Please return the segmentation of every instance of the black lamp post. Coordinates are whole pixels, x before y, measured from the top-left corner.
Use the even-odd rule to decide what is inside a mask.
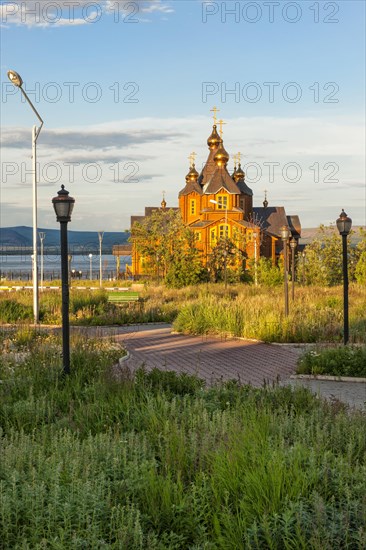
[[[71,214],[75,203],[75,199],[69,196],[69,192],[65,190],[64,185],[62,185],[57,197],[53,197],[52,201],[57,219],[60,225],[61,259],[62,302],[62,330],[63,352],[63,371],[65,375],[70,374],[70,355],[69,332],[69,288],[68,265],[68,251],[67,224],[71,219]]]
[[[295,292],[295,251],[297,246],[297,242],[295,238],[290,239],[291,254],[292,253],[291,259],[292,279],[292,299],[294,302]]]
[[[348,304],[348,277],[347,254],[347,237],[351,230],[352,225],[352,221],[343,210],[336,222],[338,231],[342,237],[343,268],[343,280],[344,302],[344,344],[347,345],[349,338],[349,327]]]
[[[288,294],[288,251],[287,246],[290,233],[289,229],[285,224],[281,229],[281,237],[283,242],[284,258],[284,285],[285,307],[285,316],[287,317],[289,313]]]
[[[227,255],[228,257],[227,242],[225,238],[225,248],[223,252],[224,258],[224,285],[225,291],[227,288]]]

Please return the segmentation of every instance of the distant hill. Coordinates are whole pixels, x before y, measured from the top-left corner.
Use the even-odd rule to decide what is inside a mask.
[[[306,245],[310,243],[317,235],[320,231],[318,226],[317,228],[302,228],[300,244]],[[352,243],[357,244],[360,239],[360,233],[359,231],[362,226],[353,226],[352,229],[355,233],[352,237]],[[327,233],[331,233],[336,232],[338,235],[338,231],[336,226],[329,228],[327,226]]]
[[[23,248],[32,249],[32,239],[33,231],[31,227],[21,226],[0,228],[0,251],[9,253],[12,249]],[[84,252],[87,250],[93,253],[99,252],[99,243],[98,232],[86,231],[75,231],[69,230],[68,235],[69,247],[75,251],[79,250]],[[103,238],[103,253],[111,253],[113,245],[122,244],[127,243],[130,236],[130,232],[119,232],[105,232]],[[45,251],[52,249],[59,248],[60,244],[60,231],[57,229],[44,229],[40,228],[37,230],[45,233],[44,245]],[[310,243],[314,239],[320,228],[303,228],[300,243],[305,245]],[[352,239],[355,244],[359,241],[359,225],[352,228],[356,233]],[[328,231],[336,231],[335,227]]]
[[[32,248],[33,244],[33,228],[24,226],[18,226],[7,228],[0,228],[0,248],[4,253],[4,247],[8,253],[10,249],[25,248]],[[93,252],[99,249],[99,241],[98,232],[86,231],[76,231],[68,230],[68,240],[70,248],[75,250],[80,249],[84,251],[87,249]],[[102,245],[104,254],[112,250],[113,245],[126,243],[130,236],[130,232],[104,232]],[[60,247],[60,231],[57,229],[48,229],[38,228],[38,232],[45,232],[44,246],[45,250]]]

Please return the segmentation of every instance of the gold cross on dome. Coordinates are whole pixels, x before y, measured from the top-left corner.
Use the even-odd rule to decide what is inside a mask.
[[[163,198],[163,202],[165,199],[165,193],[167,192],[163,191],[162,192]]]
[[[237,166],[238,159],[237,155],[233,155],[234,165],[236,170]]]
[[[215,106],[214,105],[213,109],[210,110],[210,112],[214,112],[213,119],[214,117],[214,123],[216,126],[217,122],[217,113],[220,112],[220,109],[219,109]]]
[[[220,136],[222,139],[223,135],[223,125],[224,125],[228,124],[226,123],[221,119],[219,120],[220,130]]]
[[[190,162],[190,168],[192,168],[195,163],[195,161],[197,154],[194,152],[192,152],[188,158],[189,158]]]
[[[239,164],[241,163],[242,155],[241,157],[241,152],[238,152],[236,156],[237,159]]]

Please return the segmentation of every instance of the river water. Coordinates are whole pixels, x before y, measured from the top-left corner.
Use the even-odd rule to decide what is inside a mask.
[[[20,255],[0,255],[0,270],[1,278],[12,280],[20,279],[32,281],[32,256],[28,254]],[[90,261],[89,255],[73,255],[69,261],[69,266],[71,277],[83,279],[99,279],[100,265],[99,255],[95,254]],[[61,279],[61,262],[60,255],[56,255],[44,254],[43,263],[44,280]],[[108,279],[112,280],[116,278],[117,272],[116,257],[112,255],[102,255],[102,263],[103,279]],[[124,273],[126,270],[126,264],[131,266],[131,256],[121,257],[120,268],[120,272]],[[41,256],[38,256],[38,264],[39,278],[41,271]]]

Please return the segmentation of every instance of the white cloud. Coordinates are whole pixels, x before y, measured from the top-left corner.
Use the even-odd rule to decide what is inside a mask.
[[[117,7],[124,12],[133,12],[134,4],[138,11],[146,13],[160,12],[163,13],[173,13],[174,10],[169,4],[166,0],[133,0],[127,3],[126,0],[107,0],[105,3],[107,10],[115,11]]]
[[[42,220],[42,212],[48,212],[50,198],[63,182],[77,201],[73,223],[73,229],[93,229],[95,207],[104,214],[106,231],[128,227],[130,216],[143,213],[145,206],[159,205],[165,189],[168,205],[177,206],[179,192],[184,186],[186,174],[189,168],[188,157],[192,150],[197,152],[196,167],[200,169],[208,157],[207,138],[211,131],[212,121],[206,117],[183,118],[145,118],[116,121],[85,127],[61,128],[52,131],[42,130],[38,144],[38,158],[40,165],[40,184],[39,195],[40,225],[45,226],[47,220]],[[343,207],[357,225],[365,225],[365,185],[363,135],[362,124],[357,120],[342,118],[243,118],[228,120],[224,135],[225,146],[231,157],[229,171],[233,170],[232,157],[239,149],[242,153],[242,162],[248,177],[255,180],[255,162],[261,172],[258,181],[247,182],[253,190],[255,206],[261,205],[266,188],[270,205],[285,205],[287,212],[300,215],[303,227],[313,227],[337,217]],[[22,221],[7,212],[7,203],[29,204],[31,195],[30,148],[29,128],[5,128],[3,132],[2,226],[16,225]],[[296,174],[296,168],[285,167],[292,163],[300,166],[301,172],[299,181],[290,181]],[[275,163],[272,180],[268,163]],[[24,181],[21,194],[19,188],[22,177]],[[70,169],[68,163],[75,163],[75,169]],[[8,172],[4,178],[5,167]]]
[[[134,0],[129,2],[112,0],[101,0],[94,2],[87,0],[80,0],[73,2],[59,0],[55,2],[44,2],[37,0],[17,0],[7,1],[0,5],[0,25],[6,27],[12,25],[31,27],[54,27],[77,26],[91,24],[95,24],[105,16],[112,16],[119,21],[121,16],[126,23],[132,23],[148,21],[139,17],[141,13],[150,14],[156,13],[167,14],[175,12],[166,0]]]

